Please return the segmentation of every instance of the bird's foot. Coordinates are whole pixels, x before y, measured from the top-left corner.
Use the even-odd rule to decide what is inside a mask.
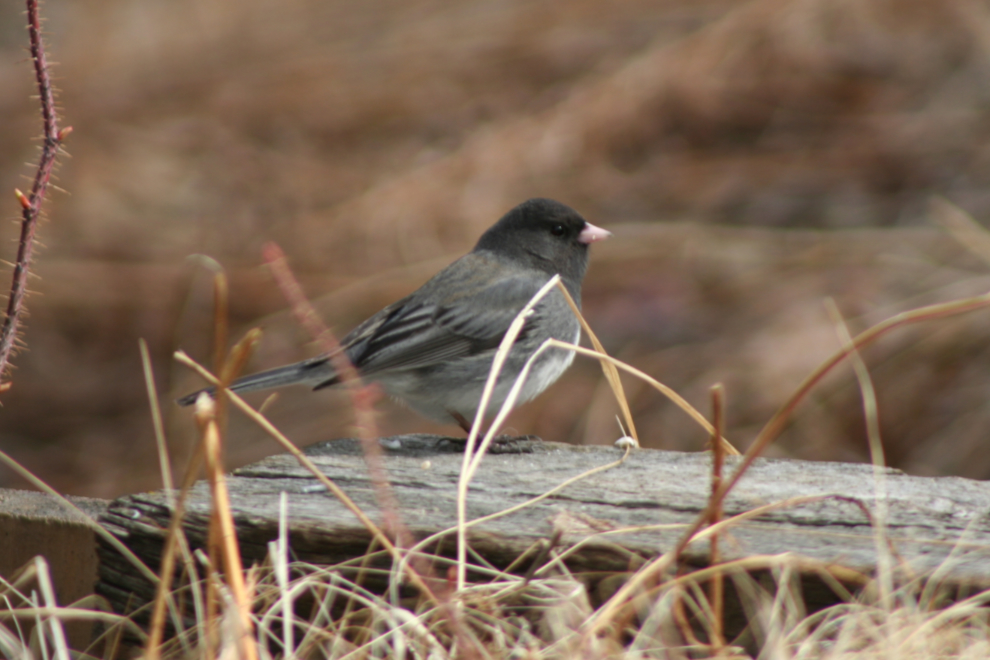
[[[540,437],[533,435],[516,436],[503,434],[494,438],[488,450],[489,454],[524,454],[534,452],[537,445],[543,442]]]
[[[387,450],[395,452],[436,453],[461,452],[465,451],[467,439],[447,436],[441,436],[426,434],[413,434],[381,439],[382,446]],[[534,452],[543,439],[533,435],[517,436],[503,434],[494,438],[488,449],[488,453],[495,454],[524,454]]]

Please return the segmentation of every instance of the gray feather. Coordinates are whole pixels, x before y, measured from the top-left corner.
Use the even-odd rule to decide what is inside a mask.
[[[314,385],[335,378],[335,372],[326,357],[318,357],[306,361],[261,372],[241,378],[231,385],[229,389],[236,393],[243,393],[266,389],[277,388],[300,383]],[[216,388],[207,388],[178,399],[179,405],[186,406],[194,404],[200,393],[204,391],[212,395]]]

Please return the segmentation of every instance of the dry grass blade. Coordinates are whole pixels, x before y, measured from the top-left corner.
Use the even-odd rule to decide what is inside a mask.
[[[986,262],[990,265],[990,232],[969,214],[959,207],[945,199],[937,196],[930,201],[930,209],[936,223],[946,229],[961,245]]]
[[[616,468],[624,463],[631,453],[633,447],[627,446],[621,457],[613,462],[593,468],[567,479],[556,486],[539,495],[519,504],[497,512],[467,521],[464,525],[468,528],[515,513],[553,496],[575,483],[601,472]],[[415,545],[410,550],[410,554],[417,553],[448,535],[457,532],[458,527],[446,529],[428,536]],[[393,568],[394,572],[401,575],[403,566],[400,564]]]
[[[125,616],[99,611],[94,608],[80,606],[48,606],[33,608],[0,609],[0,619],[27,619],[39,617],[57,617],[64,621],[90,621],[99,622],[109,625],[121,624],[127,627],[129,633],[140,639],[145,637],[144,631],[135,623]]]
[[[698,583],[714,579],[720,574],[725,574],[731,570],[744,569],[749,572],[786,565],[800,568],[802,572],[831,576],[830,584],[842,591],[841,584],[867,585],[871,579],[870,575],[830,563],[795,554],[784,553],[773,555],[754,555],[743,558],[725,562],[718,566],[699,568],[688,574],[674,577],[658,589],[662,589],[671,586],[684,586],[693,582]]]
[[[851,351],[860,349],[878,339],[888,332],[905,325],[948,317],[990,307],[990,292],[984,295],[923,307],[896,315],[857,335],[848,347],[841,349],[810,374],[765,426],[748,450],[738,468],[719,490],[713,503],[720,502],[738,482],[760,454],[779,434],[796,407],[807,395],[810,390],[833,368],[850,355]],[[706,509],[691,527],[678,547],[678,553],[682,550],[704,524],[711,512]]]
[[[639,437],[631,411],[616,366],[609,361],[602,361],[600,364],[604,374],[612,389],[622,412],[628,434],[639,444]],[[583,329],[597,352],[603,355],[607,354],[603,346],[593,331],[563,283],[559,281],[558,288],[564,296],[572,311],[579,321]]]
[[[665,572],[673,563],[688,544],[718,529],[721,525],[712,526],[703,532],[698,533],[710,519],[713,509],[720,504],[770,442],[777,437],[792,412],[814,386],[834,367],[856,350],[871,343],[893,329],[909,324],[949,317],[981,309],[990,306],[990,292],[983,295],[924,307],[899,314],[876,325],[855,337],[850,344],[833,355],[810,374],[765,426],[745,455],[739,466],[729,479],[723,483],[706,508],[689,527],[674,550],[661,556],[642,569],[635,579],[623,586],[589,622],[589,634],[597,635],[611,624],[618,611],[643,582]]]
[[[185,513],[185,505],[189,490],[197,478],[202,461],[203,442],[199,442],[187,468],[179,496],[173,503],[169,527],[166,535],[160,569],[161,578],[157,585],[156,596],[153,605],[148,641],[145,646],[145,659],[156,660],[160,655],[160,649],[164,634],[166,609],[171,597],[172,579],[174,572],[176,553],[181,543],[184,547],[184,540],[182,534],[182,523]],[[193,570],[189,570],[190,577],[196,574]]]
[[[623,610],[631,606],[637,593],[649,592],[651,582],[668,571],[675,563],[687,544],[704,540],[723,533],[732,526],[744,521],[761,516],[780,509],[804,505],[831,499],[849,499],[841,496],[829,495],[794,497],[784,501],[764,505],[723,520],[704,529],[694,524],[689,527],[688,532],[682,536],[682,541],[673,549],[653,559],[638,570],[634,577],[625,583],[584,625],[585,633],[591,636],[596,636],[608,629],[621,614]],[[857,581],[858,572],[832,565],[829,570],[843,580]],[[708,521],[708,514],[706,510],[704,520]],[[710,568],[714,573],[718,567]]]
[[[285,255],[276,243],[270,242],[264,246],[265,259],[280,289],[288,301],[297,320],[320,345],[350,394],[352,407],[355,412],[357,431],[362,447],[362,452],[371,480],[378,505],[383,517],[384,533],[393,535],[395,545],[386,545],[397,561],[403,554],[400,550],[413,544],[413,537],[401,517],[400,510],[385,469],[373,405],[375,390],[363,383],[359,373],[334,335],[322,322],[289,268]],[[432,579],[432,567],[413,554],[410,573],[416,576],[413,581],[427,592],[429,601],[439,601],[440,606],[448,616],[448,621],[463,644],[466,640],[457,612],[449,607],[448,589],[445,584]],[[432,591],[427,585],[428,580],[436,586]]]
[[[282,643],[286,658],[290,660],[295,659],[293,599],[289,593],[289,555],[290,551],[288,529],[288,493],[283,491],[280,495],[279,518],[279,532],[278,539],[269,543],[276,580],[282,593],[282,614],[283,634]]]
[[[245,581],[233,518],[222,464],[220,438],[213,402],[207,395],[201,394],[196,404],[196,420],[200,430],[214,510],[211,522],[215,520],[218,526],[218,536],[221,564],[238,613],[240,625],[237,636],[238,655],[245,660],[257,660],[258,654],[252,633],[251,600]]]
[[[398,505],[383,466],[382,451],[379,442],[371,389],[363,383],[359,373],[334,335],[324,324],[307,298],[288,265],[285,255],[276,243],[267,243],[264,249],[265,259],[280,289],[287,300],[297,321],[319,345],[322,352],[328,356],[334,368],[350,395],[352,408],[355,412],[357,432],[362,445],[363,453],[378,503],[384,517],[384,528],[395,537],[399,548],[411,545],[411,536],[401,518]]]
[[[202,259],[203,264],[213,272],[214,321],[213,356],[214,372],[220,374],[221,385],[214,395],[215,407],[213,412],[217,424],[221,432],[226,428],[226,389],[241,370],[243,364],[247,359],[250,353],[232,351],[229,360],[227,354],[227,344],[229,336],[228,308],[229,304],[229,284],[225,269],[214,259],[204,255]],[[253,330],[248,333],[248,338],[259,331]],[[259,337],[254,338],[255,343]]]
[[[478,434],[483,426],[485,415],[503,366],[529,315],[542,298],[546,296],[552,288],[560,282],[560,275],[554,275],[529,301],[516,315],[502,339],[493,360],[472,425],[471,431],[468,436],[462,467],[462,480],[470,481],[470,477],[479,464],[484,452],[480,450],[475,454]],[[483,442],[489,441],[498,428],[498,423],[492,422]],[[516,378],[517,384],[525,378]],[[507,407],[503,405],[503,410]]]
[[[97,596],[87,596],[73,603],[60,606],[56,601],[56,583],[58,573],[53,577],[48,563],[42,556],[36,556],[14,573],[9,581],[0,576],[0,657],[14,659],[39,657],[37,645],[53,644],[55,652],[40,656],[60,659],[78,658],[83,659],[93,657],[69,648],[68,632],[63,630],[66,623],[87,622],[100,624],[108,632],[125,630],[139,640],[145,637],[141,628],[127,617],[104,611],[104,603]],[[29,634],[23,623],[34,624],[33,631]],[[93,639],[90,649],[97,648],[100,639]],[[32,636],[36,643],[29,642]]]
[[[618,368],[639,378],[652,386],[667,397],[685,412],[709,434],[714,433],[714,428],[704,416],[673,390],[642,371],[606,354],[565,342],[549,339],[547,345],[567,349],[579,354],[594,358],[611,364]],[[722,437],[722,445],[728,455],[740,455],[739,451],[726,439]]]
[[[166,537],[160,570],[162,579],[158,586],[151,619],[149,639],[145,649],[146,657],[153,660],[159,657],[164,631],[166,608],[171,599],[170,593],[177,549],[181,549],[190,577],[195,574],[187,544],[183,535],[181,526],[184,516],[186,499],[189,491],[198,476],[207,449],[204,443],[207,435],[201,432],[199,441],[187,468],[178,500],[174,502],[169,528]],[[251,331],[232,349],[224,367],[225,377],[218,389],[220,401],[225,388],[242,369],[254,347],[260,339],[261,333],[256,329]],[[207,583],[207,594],[205,608],[201,607],[198,592],[194,592],[194,603],[200,612],[206,611],[206,634],[208,645],[212,643],[212,618],[216,601],[211,581]],[[220,290],[224,287],[218,282],[215,290]],[[211,526],[211,539],[216,533]],[[223,464],[218,455],[216,464]]]
[[[531,357],[513,385],[513,389],[490,426],[476,455],[475,449],[479,432],[484,422],[485,414],[504,363],[526,320],[540,300],[560,281],[560,275],[555,275],[541,288],[519,312],[513,320],[504,336],[494,357],[476,414],[466,444],[457,490],[457,511],[458,521],[457,544],[457,569],[456,588],[458,592],[463,590],[466,583],[467,561],[467,496],[469,484],[485,453],[507,412],[511,410],[518,392],[528,373],[531,363],[544,350],[545,344]]]
[[[711,448],[713,456],[712,465],[711,498],[715,498],[721,486],[725,451],[721,441],[724,416],[724,388],[720,382],[711,388],[713,423],[713,431],[711,441]],[[711,582],[710,591],[710,600],[713,612],[711,635],[711,643],[717,655],[726,645],[723,630],[724,602],[724,585],[722,571],[717,571]],[[709,565],[716,568],[721,560],[719,552],[719,535],[713,534],[711,541]],[[712,509],[709,525],[716,525],[720,522],[723,511],[721,503],[715,503]]]
[[[235,393],[229,392],[230,401],[254,422],[264,430],[298,461],[306,469],[350,510],[381,545],[387,550],[394,560],[398,562],[402,559],[402,554],[383,531],[368,517],[340,487],[327,477],[302,451],[267,420]],[[206,369],[197,363],[182,351],[178,351],[173,355],[177,361],[193,370],[214,386],[219,386],[220,381]],[[412,584],[434,603],[437,603],[432,591],[419,575],[410,567],[406,574]]]
[[[37,556],[34,560],[38,584],[48,610],[58,610],[58,605],[47,561],[42,556]],[[59,660],[70,660],[70,656],[64,630],[61,622],[56,616],[50,616],[46,618],[55,649],[55,657]]]
[[[146,388],[148,396],[156,442],[163,486],[170,497],[174,487],[170,460],[158,398],[151,361],[146,341],[142,337],[139,341],[139,345]]]
[[[152,571],[121,541],[69,500],[36,476],[6,453],[0,449],[0,462],[6,465],[23,478],[35,488],[53,497],[61,506],[77,515],[80,520],[93,529],[96,534],[125,558],[147,579],[157,586],[159,580],[158,576]]]
[[[885,468],[886,462],[882,443],[876,391],[866,365],[858,350],[854,347],[852,337],[844,320],[834,300],[829,297],[826,301],[826,306],[836,328],[837,333],[844,348],[849,351],[850,359],[860,388],[874,479],[876,508],[873,526],[878,563],[877,570],[881,605],[886,609],[892,609],[894,604],[891,598],[893,591],[893,572],[892,559],[887,540],[886,527],[888,515],[887,484]]]
[[[889,332],[900,327],[921,322],[946,318],[990,307],[990,292],[982,295],[923,307],[898,314],[872,327],[856,336],[848,347],[839,350],[807,376],[794,392],[767,423],[758,435],[752,446],[746,451],[746,458],[725,488],[730,489],[741,476],[744,470],[780,433],[796,407],[828,372],[850,355],[850,351],[862,349]]]
[[[228,322],[229,292],[229,285],[226,273],[222,266],[213,259],[207,258],[211,268],[214,272],[214,327],[213,356],[214,370],[221,375],[221,379],[225,381],[224,366],[227,362],[226,349],[229,335]]]

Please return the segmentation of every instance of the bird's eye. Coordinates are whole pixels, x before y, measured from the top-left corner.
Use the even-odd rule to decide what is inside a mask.
[[[553,236],[563,236],[566,232],[564,225],[560,224],[556,224],[551,227],[550,231]]]

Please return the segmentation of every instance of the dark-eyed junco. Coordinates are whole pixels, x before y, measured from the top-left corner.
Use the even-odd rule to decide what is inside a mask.
[[[446,267],[415,292],[386,307],[351,331],[340,344],[364,380],[379,382],[386,392],[425,416],[446,423],[455,422],[469,432],[498,346],[516,315],[551,277],[558,273],[571,296],[580,305],[582,281],[586,271],[589,244],[610,237],[610,233],[585,221],[575,210],[555,201],[537,198],[518,204],[482,235],[472,251]],[[552,289],[534,309],[507,358],[485,414],[489,417],[498,411],[526,361],[548,337],[577,343],[581,328],[559,290]],[[300,383],[318,389],[334,385],[340,381],[327,354],[242,378],[229,387],[239,393]],[[533,399],[555,381],[573,361],[573,352],[551,348],[535,362],[516,403]],[[178,400],[183,405],[194,403],[198,392]]]

